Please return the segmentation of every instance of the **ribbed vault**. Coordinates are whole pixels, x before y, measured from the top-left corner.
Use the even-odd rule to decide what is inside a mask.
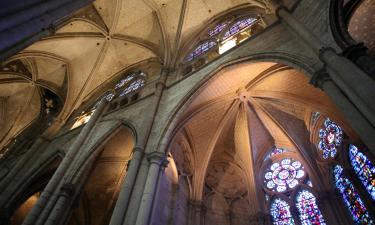
[[[309,126],[312,114],[317,111],[330,116],[338,121],[344,121],[330,100],[322,91],[308,84],[308,77],[295,69],[275,63],[267,62],[245,63],[225,68],[200,88],[189,103],[185,113],[180,119],[179,127],[171,144],[171,149],[178,168],[181,172],[181,166],[191,168],[190,177],[192,186],[191,199],[197,201],[203,201],[207,209],[229,209],[235,204],[237,209],[239,205],[249,207],[242,210],[254,215],[261,209],[260,185],[257,185],[262,164],[270,149],[275,146],[285,148],[297,157],[305,160],[308,165],[315,167],[308,161],[315,150],[309,141]],[[189,144],[177,145],[176,142]]]
[[[96,0],[91,4],[68,17],[62,19],[55,29],[55,34],[35,43],[14,57],[9,61],[20,60],[32,62],[31,73],[52,86],[61,88],[66,100],[62,110],[50,132],[52,134],[59,129],[69,117],[73,111],[93,97],[105,91],[107,84],[120,77],[123,72],[129,70],[143,62],[150,60],[157,61],[165,67],[173,67],[182,50],[182,46],[194,42],[194,37],[214,19],[234,10],[248,7],[267,8],[268,1],[258,0],[222,0],[219,5],[216,0],[185,0],[179,1],[157,0],[130,1],[120,0]],[[31,105],[35,108],[41,107],[35,100]],[[1,90],[13,89],[11,84],[9,87]],[[9,108],[2,107],[3,112]],[[36,72],[44,69],[43,73]],[[30,91],[26,91],[30,97]],[[4,107],[4,101],[0,104]]]

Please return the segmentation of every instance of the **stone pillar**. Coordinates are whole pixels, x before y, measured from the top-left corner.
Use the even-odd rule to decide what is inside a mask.
[[[299,213],[297,207],[293,204],[290,205],[290,210],[292,217],[293,218],[296,225],[302,225],[299,218]]]
[[[104,98],[99,104],[96,110],[86,125],[85,124],[80,133],[77,137],[65,156],[57,169],[43,191],[37,202],[32,209],[25,219],[22,225],[35,225],[37,221],[42,224],[45,218],[47,218],[50,209],[52,209],[55,202],[50,199],[56,191],[56,190],[60,185],[67,170],[75,158],[79,150],[86,139],[89,135],[97,121],[101,115],[106,105],[107,102]]]
[[[339,55],[331,48],[325,46],[318,37],[293,17],[285,7],[278,7],[277,14],[285,26],[303,41],[303,43],[319,56],[322,61],[326,66],[331,78],[352,103],[374,127],[375,125],[375,100],[375,92],[373,91],[375,86],[375,81],[372,79],[348,59]]]
[[[312,84],[322,89],[335,103],[350,123],[352,128],[354,129],[361,138],[364,143],[370,148],[373,153],[375,153],[375,129],[363,115],[346,97],[339,88],[332,80],[329,74],[324,70],[322,70],[313,75],[311,82]]]
[[[57,225],[63,223],[61,222],[65,220],[66,219],[61,217],[62,214],[63,216],[68,209],[69,211],[69,206],[76,193],[76,189],[74,184],[70,183],[64,183],[61,188],[54,208],[44,224],[49,225]]]
[[[327,224],[338,225],[347,225],[351,224],[351,221],[347,220],[347,216],[342,216],[347,214],[348,213],[339,206],[344,204],[337,204],[340,203],[340,199],[338,199],[338,194],[333,190],[329,190],[327,191],[320,191],[316,197],[317,199],[317,204]]]
[[[189,203],[189,211],[190,219],[189,225],[203,225],[204,223],[203,214],[202,216],[203,209],[203,205],[202,201],[190,200]]]
[[[112,215],[110,222],[110,225],[121,225],[123,222],[129,202],[130,197],[135,181],[136,176],[138,172],[143,154],[144,150],[142,147],[136,146],[133,151],[133,155],[131,160],[129,163],[127,172],[123,183],[114,209]]]
[[[165,165],[166,161],[166,157],[164,153],[158,152],[152,152],[147,155],[147,157],[150,163],[150,165],[146,182],[142,197],[141,203],[139,209],[136,222],[136,225],[147,225],[151,213],[152,205],[154,198],[155,194],[155,190],[158,180],[159,176],[159,172],[161,168],[162,165]]]

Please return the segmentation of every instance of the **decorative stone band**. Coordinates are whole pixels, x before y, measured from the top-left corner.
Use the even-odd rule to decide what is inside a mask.
[[[147,158],[151,165],[152,164],[156,164],[160,166],[166,167],[167,166],[169,162],[165,154],[161,152],[151,152],[146,155]]]
[[[59,196],[63,196],[67,198],[72,198],[76,192],[76,188],[74,184],[72,183],[66,183],[64,184],[63,184],[60,190]]]
[[[322,88],[323,83],[327,81],[327,80],[331,80],[331,79],[327,71],[323,68],[315,73],[312,77],[310,81],[310,84],[314,85],[315,87]]]

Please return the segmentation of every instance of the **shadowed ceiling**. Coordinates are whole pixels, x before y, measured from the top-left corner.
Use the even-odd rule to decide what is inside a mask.
[[[274,146],[286,148],[297,157],[306,159],[306,151],[315,151],[310,142],[310,134],[312,114],[317,111],[329,116],[337,121],[344,121],[330,100],[322,91],[308,84],[308,77],[302,73],[289,67],[269,62],[261,62],[259,63],[245,63],[225,68],[203,86],[193,97],[180,121],[181,125],[171,144],[171,152],[174,157],[180,173],[190,175],[192,186],[191,200],[204,200],[205,206],[212,209],[219,208],[225,211],[235,199],[241,199],[241,205],[247,207],[243,210],[253,215],[260,207],[256,206],[259,196],[256,189],[257,175],[269,150]]]

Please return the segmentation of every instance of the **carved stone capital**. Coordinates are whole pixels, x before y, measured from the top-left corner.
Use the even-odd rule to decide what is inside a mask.
[[[157,164],[161,166],[163,166],[168,165],[168,161],[166,155],[164,153],[160,152],[151,152],[146,155],[147,158],[151,165],[152,164]]]
[[[325,69],[320,69],[322,70],[317,71],[312,77],[310,81],[310,84],[314,85],[315,87],[322,88],[323,83],[330,79],[330,77],[328,73]]]
[[[60,194],[58,195],[63,196],[68,198],[72,198],[76,192],[76,188],[74,184],[70,183],[67,183],[63,184],[60,190]]]

